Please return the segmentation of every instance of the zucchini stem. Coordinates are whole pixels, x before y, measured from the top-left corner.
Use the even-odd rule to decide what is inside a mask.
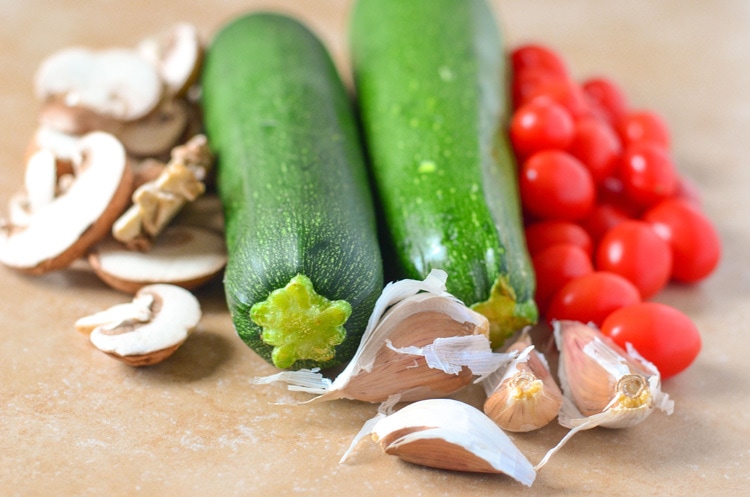
[[[310,279],[306,275],[298,274],[285,287],[272,291],[267,299],[253,305],[250,310],[250,317],[253,322],[262,328],[261,337],[263,342],[274,347],[271,356],[273,364],[279,368],[290,368],[297,360],[329,361],[336,355],[335,346],[341,344],[347,335],[344,326],[352,311],[351,305],[343,300],[332,301],[316,292]]]

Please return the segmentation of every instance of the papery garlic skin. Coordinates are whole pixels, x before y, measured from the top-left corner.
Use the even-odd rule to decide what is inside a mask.
[[[486,379],[483,383],[487,397],[483,408],[485,413],[503,429],[515,432],[526,432],[541,428],[556,418],[562,404],[562,393],[552,377],[543,355],[537,352],[526,331],[508,348],[508,352],[519,351],[519,355],[513,359],[504,371],[498,371]]]
[[[531,486],[537,474],[528,460],[498,426],[479,410],[467,404],[451,399],[430,399],[411,404],[394,413],[379,419],[372,428],[372,438],[379,443],[385,452],[412,463],[436,468],[459,471],[507,474],[527,486]]]

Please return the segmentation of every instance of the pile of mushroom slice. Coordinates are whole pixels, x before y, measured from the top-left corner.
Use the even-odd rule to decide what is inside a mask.
[[[80,259],[87,259],[103,282],[129,294],[150,283],[170,283],[193,289],[211,280],[225,266],[226,254],[221,230],[192,222],[184,227],[172,222],[184,205],[204,194],[204,182],[211,172],[212,159],[201,130],[194,94],[202,65],[204,46],[194,26],[183,22],[130,48],[91,49],[82,47],[63,48],[43,60],[35,73],[34,92],[41,105],[38,128],[31,137],[27,152],[23,186],[9,201],[7,219],[0,221],[0,263],[26,273],[41,274],[66,268]],[[157,229],[151,231],[147,243],[129,245],[118,243],[112,228],[125,213],[132,211],[137,191],[160,179],[175,191],[187,188],[165,173],[172,167],[181,166],[195,175],[189,179],[200,187],[188,198],[178,198],[166,215],[158,204],[149,215],[161,219]],[[157,191],[156,196],[175,198],[174,193]],[[192,153],[200,164],[188,163]],[[154,271],[168,259],[170,264]]]

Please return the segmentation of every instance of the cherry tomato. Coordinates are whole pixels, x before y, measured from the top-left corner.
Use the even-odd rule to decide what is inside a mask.
[[[568,79],[556,79],[538,85],[528,96],[528,101],[540,98],[549,99],[563,106],[570,114],[575,119],[592,114],[590,108],[581,88],[574,82]]]
[[[649,302],[642,302],[622,308],[612,313],[604,320],[601,330],[605,335],[610,336],[620,347],[625,347],[627,343],[631,343],[638,353],[655,366],[661,374],[662,379],[669,378],[683,371],[695,360],[701,348],[701,338],[698,329],[689,317],[676,309],[661,303]]]
[[[718,264],[721,254],[721,245],[718,232],[708,217],[696,208],[683,200],[677,199],[669,199],[658,204],[643,215],[643,220],[651,224],[656,233],[669,243],[673,253],[672,279],[685,283],[692,283],[703,279],[710,275]]]
[[[547,309],[546,316],[548,320],[556,319],[561,320],[575,320],[587,323],[591,322],[600,327],[606,317],[614,311],[621,308],[641,301],[638,289],[626,279],[614,273],[603,271],[595,271],[578,277],[565,284],[551,299]]]
[[[575,278],[592,272],[593,268],[590,256],[578,246],[567,244],[555,244],[543,250],[532,257],[532,262],[536,277],[536,287],[535,300],[541,314],[544,314],[551,299],[564,285]]]
[[[619,176],[622,182],[625,195],[636,204],[645,207],[650,206],[673,195],[677,191],[678,175],[667,149],[655,142],[641,142],[628,146],[624,151],[619,169]]]
[[[538,93],[540,87],[565,78],[557,74],[548,72],[543,69],[530,67],[514,75],[511,87],[513,108],[516,109],[530,100],[532,96]]]
[[[565,152],[554,150],[545,150],[534,154],[523,163],[519,177],[519,182],[522,204],[528,213],[541,219],[566,220],[578,220],[586,216],[593,207],[596,193],[593,181],[589,172],[577,159]]]
[[[595,182],[600,183],[615,173],[622,150],[618,136],[609,125],[597,118],[589,117],[576,120],[568,151],[582,162],[589,170]]]
[[[580,222],[581,225],[591,238],[594,245],[597,245],[601,239],[608,231],[622,222],[632,219],[626,212],[617,206],[609,203],[597,203],[593,208],[589,215]]]
[[[672,253],[669,244],[658,235],[647,222],[635,220],[629,220],[621,223],[609,230],[600,241],[595,256],[595,265],[598,270],[613,272],[627,279],[637,287],[643,300],[648,299],[664,288],[670,279],[672,264]]]
[[[617,128],[624,144],[628,144],[646,141],[659,143],[668,150],[671,145],[671,141],[669,129],[666,123],[662,117],[656,113],[651,111],[632,111],[624,116],[617,124]]]
[[[590,235],[578,224],[566,221],[541,221],[529,224],[525,229],[525,237],[528,250],[532,256],[551,246],[558,244],[566,244],[578,246],[590,257],[593,255],[593,245]]]
[[[615,82],[610,79],[602,77],[595,77],[587,79],[583,82],[582,87],[584,93],[591,106],[597,108],[606,116],[607,120],[610,125],[620,122],[627,112],[628,108],[627,100],[624,92]]]
[[[518,108],[512,117],[509,130],[510,139],[518,156],[527,157],[535,152],[547,149],[565,149],[573,140],[574,126],[572,118],[565,108],[549,100],[536,99]]]
[[[527,69],[540,69],[548,73],[564,78],[568,78],[568,70],[563,58],[551,48],[538,44],[525,44],[514,49],[511,53],[511,61],[513,72],[519,74]]]
[[[597,200],[599,203],[610,204],[614,206],[631,217],[635,218],[640,216],[644,211],[644,207],[634,203],[626,194],[623,182],[620,178],[612,176],[607,178],[597,186]]]

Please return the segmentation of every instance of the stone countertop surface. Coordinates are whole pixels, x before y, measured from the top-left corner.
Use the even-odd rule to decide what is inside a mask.
[[[507,477],[446,472],[414,466],[383,454],[373,442],[363,441],[346,464],[337,462],[362,424],[375,413],[375,406],[346,400],[298,407],[274,403],[308,398],[278,385],[252,386],[250,379],[274,371],[243,344],[233,331],[219,280],[196,291],[205,312],[199,328],[170,359],[153,367],[133,369],[99,352],[72,327],[77,318],[130,299],[100,282],[84,264],[41,277],[31,277],[0,267],[0,494],[10,496],[323,495],[392,496],[585,495],[750,495],[750,264],[750,180],[750,3],[740,0],[695,1],[495,0],[493,4],[511,46],[528,40],[548,44],[564,55],[576,79],[605,74],[622,85],[633,107],[657,109],[670,123],[677,166],[701,188],[706,213],[715,221],[723,241],[723,260],[713,276],[690,288],[672,285],[657,298],[686,312],[700,328],[704,344],[700,356],[689,369],[662,385],[677,404],[673,416],[657,412],[642,424],[627,430],[596,429],[578,434],[540,472],[533,487],[527,488]],[[0,143],[0,213],[22,181],[25,150],[35,128],[38,105],[32,94],[32,76],[40,61],[58,48],[74,45],[94,47],[130,46],[178,21],[192,22],[208,40],[224,22],[248,10],[278,9],[299,17],[321,36],[347,78],[346,22],[351,2],[344,0],[273,0],[153,2],[1,0],[0,9]],[[554,423],[534,433],[512,437],[534,463],[566,433]],[[478,405],[482,402],[477,391],[469,389],[458,397]]]

